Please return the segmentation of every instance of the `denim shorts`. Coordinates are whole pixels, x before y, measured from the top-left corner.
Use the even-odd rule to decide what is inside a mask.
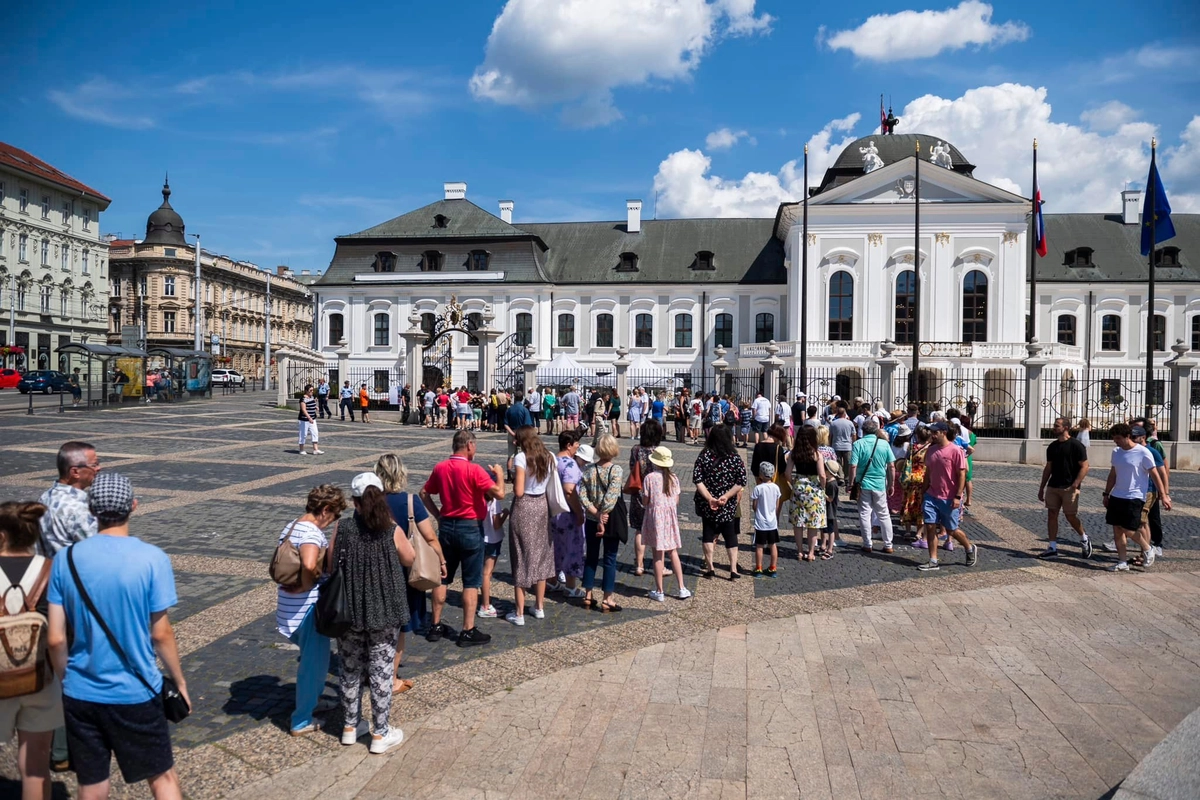
[[[494,542],[484,542],[484,559],[498,559],[502,551],[503,541]]]
[[[960,525],[960,509],[952,507],[953,499],[942,499],[936,498],[926,493],[924,497],[923,508],[923,516],[925,524],[939,524],[947,531],[959,530]]]
[[[438,537],[446,560],[447,577],[442,581],[443,585],[451,585],[460,564],[462,568],[462,580],[464,589],[479,589],[482,585],[482,579],[484,552],[484,544],[481,520],[459,518],[442,518],[439,523]]]

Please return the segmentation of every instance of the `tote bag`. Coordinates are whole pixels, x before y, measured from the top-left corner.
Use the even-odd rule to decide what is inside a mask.
[[[408,571],[408,587],[418,591],[429,591],[441,585],[441,563],[437,553],[419,532],[413,514],[413,497],[410,492],[407,497],[408,509],[408,537],[415,554],[413,565]]]
[[[330,638],[339,638],[349,631],[352,626],[349,611],[349,602],[341,567],[341,551],[336,538],[337,532],[335,527],[335,553],[338,557],[329,577],[320,587],[317,601],[314,608],[316,632]]]
[[[564,488],[556,464],[552,463],[551,468],[552,474],[546,493],[550,517],[555,517],[561,514],[569,513],[571,510],[566,497]]]

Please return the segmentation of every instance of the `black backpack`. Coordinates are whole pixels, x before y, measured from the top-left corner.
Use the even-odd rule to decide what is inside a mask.
[[[738,424],[738,414],[734,407],[731,405],[729,409],[724,416],[724,423],[728,426],[733,427]]]

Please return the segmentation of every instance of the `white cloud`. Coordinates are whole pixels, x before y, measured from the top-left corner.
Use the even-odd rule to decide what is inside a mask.
[[[727,127],[712,132],[707,135],[705,142],[707,149],[714,150],[731,149],[740,139],[745,139],[753,144],[756,141],[744,130],[734,131]]]
[[[911,101],[901,112],[901,130],[951,142],[976,166],[975,178],[1028,197],[1030,189],[1032,139],[1039,139],[1039,181],[1048,213],[1119,211],[1119,192],[1128,183],[1143,183],[1148,172],[1150,139],[1158,133],[1157,126],[1132,115],[1108,131],[1054,120],[1046,89],[1014,84],[974,88],[953,100],[929,95]],[[741,178],[710,175],[711,161],[703,152],[683,149],[664,158],[653,181],[665,216],[773,216],[776,203],[801,197],[804,189],[798,160],[790,160],[775,172],[750,172]],[[1178,144],[1161,147],[1160,166],[1174,209],[1200,211],[1200,118],[1197,114],[1180,134]],[[823,172],[852,140],[861,116],[857,114],[833,121],[809,139],[810,184],[820,183]]]
[[[131,105],[130,100],[136,95],[128,88],[98,76],[70,90],[51,90],[48,95],[50,100],[62,111],[69,116],[112,127],[127,129],[147,129],[155,126],[155,119],[147,115],[130,111]]]
[[[835,32],[824,40],[832,50],[847,49],[860,59],[886,62],[933,57],[944,51],[954,51],[969,46],[997,46],[1016,41],[1023,41],[1031,35],[1028,26],[1021,22],[992,23],[992,5],[976,0],[964,0],[958,6],[941,11],[903,11],[893,14],[872,15],[858,28]]]
[[[468,85],[474,98],[527,108],[545,105],[564,105],[563,122],[580,127],[600,126],[622,118],[614,104],[612,90],[622,86],[638,86],[657,81],[666,83],[688,79],[718,38],[768,32],[772,19],[768,14],[754,15],[755,0],[609,0],[600,4],[591,0],[509,0],[492,27],[483,64],[477,67]]]
[[[1134,120],[1138,112],[1122,102],[1114,100],[1083,112],[1080,117],[1093,131],[1106,132],[1117,130],[1120,126]]]

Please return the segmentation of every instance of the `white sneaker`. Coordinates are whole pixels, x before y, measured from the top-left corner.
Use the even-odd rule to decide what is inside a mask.
[[[1156,558],[1161,558],[1165,557],[1161,546],[1153,546],[1153,550]]]
[[[1115,572],[1127,572],[1131,570],[1127,562],[1119,562],[1108,567],[1108,571]]]
[[[560,585],[565,586],[566,577],[564,571],[559,571],[557,574],[557,580]]]
[[[1114,553],[1118,552],[1114,541],[1105,542],[1100,545],[1100,549],[1105,552]]]
[[[307,456],[309,454],[305,451],[300,449],[299,454],[299,455],[303,456]]]
[[[497,618],[498,614],[494,606],[490,605],[478,608],[476,614],[477,618]]]
[[[1153,546],[1148,549],[1143,551],[1143,563],[1144,567],[1149,567],[1153,565],[1156,557],[1155,549]]]
[[[369,724],[364,720],[360,720],[357,725],[355,730],[351,731],[344,728],[341,737],[341,743],[346,746],[354,745],[356,741],[369,733]]]
[[[535,607],[530,612],[535,619],[545,619],[545,614],[544,609],[540,609]]]
[[[389,726],[388,732],[382,737],[376,740],[373,736],[368,750],[372,754],[383,754],[388,750],[400,744],[404,741],[404,735],[402,729]]]
[[[664,593],[656,590],[651,590],[648,595],[649,599],[658,602],[665,602],[665,597]]]
[[[517,626],[524,626],[525,624],[524,614],[518,614],[514,611],[510,611],[505,618],[505,620]]]
[[[679,599],[684,600],[689,598],[693,596],[693,593],[685,587],[681,587],[673,596]]]
[[[324,454],[324,451],[318,449],[314,449],[313,454],[316,455]]]

